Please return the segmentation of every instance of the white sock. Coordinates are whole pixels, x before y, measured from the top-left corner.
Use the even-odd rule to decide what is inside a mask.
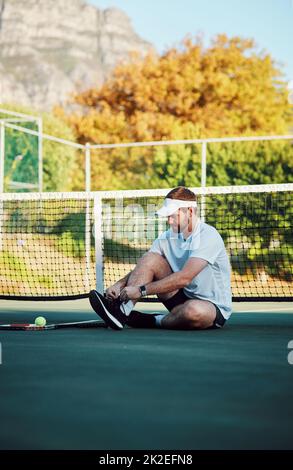
[[[161,327],[161,323],[163,318],[167,315],[165,314],[158,314],[160,315],[156,315],[155,319],[156,323],[156,326]]]
[[[132,300],[129,300],[125,303],[121,303],[120,308],[120,309],[127,317],[130,314],[134,306],[134,304]]]

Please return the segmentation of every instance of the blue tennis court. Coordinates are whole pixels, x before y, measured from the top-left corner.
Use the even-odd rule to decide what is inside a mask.
[[[293,417],[292,392],[293,365],[288,364],[288,342],[293,339],[293,317],[292,304],[234,304],[234,314],[222,330],[198,331],[140,330],[128,328],[118,332],[108,329],[74,329],[51,331],[1,331],[2,363],[0,367],[2,399],[0,405],[1,422],[0,441],[1,449],[225,449],[292,449],[291,426]],[[85,299],[71,302],[43,303],[1,301],[1,323],[12,321],[33,321],[37,315],[45,316],[48,322],[87,320],[96,318]],[[145,311],[158,311],[158,307],[142,304]]]

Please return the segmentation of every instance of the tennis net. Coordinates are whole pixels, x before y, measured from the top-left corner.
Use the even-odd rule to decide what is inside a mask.
[[[96,287],[101,291],[133,269],[139,257],[148,250],[155,238],[167,228],[166,220],[157,217],[155,213],[169,190],[108,191],[87,193],[54,193],[4,194],[0,196],[0,299],[46,300],[67,299],[87,297],[89,290]],[[292,223],[292,194],[293,184],[275,185],[193,188],[197,195],[201,219],[217,228],[224,240],[232,265],[232,293],[234,301],[267,300],[292,300],[292,266],[293,256]]]

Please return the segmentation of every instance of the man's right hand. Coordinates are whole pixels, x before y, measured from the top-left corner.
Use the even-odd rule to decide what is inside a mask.
[[[118,299],[121,291],[122,290],[124,286],[121,282],[117,282],[108,288],[107,289],[105,293],[106,297],[109,298],[114,299]]]

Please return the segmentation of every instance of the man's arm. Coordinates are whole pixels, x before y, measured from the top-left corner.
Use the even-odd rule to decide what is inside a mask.
[[[163,279],[149,283],[146,286],[147,295],[168,293],[173,291],[184,287],[191,283],[192,279],[196,276],[206,267],[208,263],[206,260],[199,258],[190,258],[186,263],[181,271],[172,274]]]
[[[192,257],[186,263],[181,271],[173,273],[166,277],[160,280],[148,283],[146,286],[146,291],[147,295],[159,294],[168,293],[178,289],[182,288],[191,283],[192,279],[196,276],[207,266],[208,262],[204,259]],[[129,299],[136,300],[140,298],[141,294],[138,286],[129,286],[124,288],[121,292],[120,297],[121,300],[126,301]]]

